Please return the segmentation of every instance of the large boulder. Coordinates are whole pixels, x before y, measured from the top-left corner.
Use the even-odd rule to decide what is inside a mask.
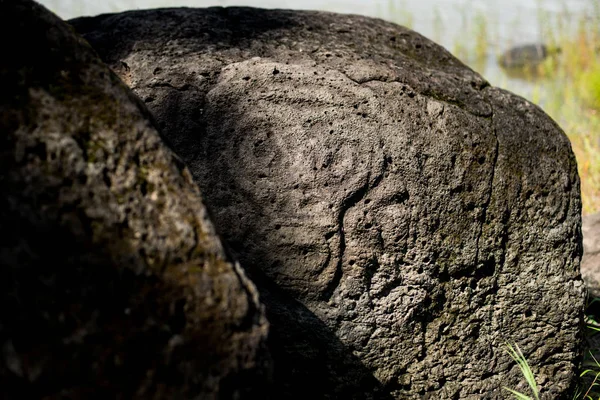
[[[71,27],[42,7],[29,0],[0,1],[0,41],[3,55],[0,64],[0,231],[0,399],[205,399],[260,398],[270,377],[269,357],[265,347],[268,325],[255,288],[239,265],[227,256],[204,207],[200,193],[182,162],[163,144],[142,102],[104,65],[92,49]]]
[[[264,299],[272,330],[269,340],[278,398],[384,399],[505,399],[504,385],[526,391],[525,379],[505,351],[505,341],[516,342],[526,355],[546,397],[556,399],[568,396],[580,357],[584,289],[579,271],[581,252],[581,209],[576,162],[566,135],[542,110],[516,95],[493,87],[439,46],[410,30],[378,19],[318,12],[232,8],[140,10],[69,21],[147,104],[158,121],[165,139],[189,166],[229,247],[248,269]]]

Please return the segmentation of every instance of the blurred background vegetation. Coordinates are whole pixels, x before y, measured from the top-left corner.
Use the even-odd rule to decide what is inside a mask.
[[[195,7],[244,5],[271,8],[314,9],[379,17],[411,28],[444,46],[462,61],[481,74],[493,85],[507,89],[541,106],[563,129],[570,138],[577,160],[580,175],[584,215],[600,211],[600,0],[504,0],[500,2],[485,0],[243,0],[196,1],[192,0],[109,0],[102,2],[90,0],[40,0],[44,5],[65,19],[79,16],[146,8],[187,6]],[[516,68],[503,68],[499,61],[508,49],[527,44],[537,44],[538,51],[523,66]]]

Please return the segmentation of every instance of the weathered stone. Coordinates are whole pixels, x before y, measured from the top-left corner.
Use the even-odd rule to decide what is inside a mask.
[[[581,272],[590,296],[594,298],[600,297],[600,213],[583,217],[582,227],[583,239],[583,247],[584,251],[581,266]]]
[[[164,144],[150,122],[146,108],[70,26],[36,3],[26,0],[0,1],[0,40],[2,51],[0,66],[0,289],[0,399],[209,399],[260,398],[270,374],[265,342],[268,326],[256,290],[239,265],[227,257],[187,168]]]
[[[537,43],[533,44],[527,44],[513,47],[504,52],[499,58],[498,63],[505,68],[520,68],[536,66],[546,59],[549,55],[549,51],[546,45],[541,43]]]
[[[526,382],[504,349],[504,341],[515,341],[526,354],[546,397],[563,399],[572,384],[580,354],[584,289],[579,272],[581,252],[579,180],[569,141],[559,127],[537,107],[508,92],[494,88],[436,44],[407,29],[377,19],[328,13],[240,8],[145,10],[73,20],[73,25],[144,100],[155,115],[166,139],[189,166],[229,246],[249,270],[263,297],[272,326],[270,346],[273,353],[278,398],[372,399],[377,398],[506,399],[505,385],[526,392]]]

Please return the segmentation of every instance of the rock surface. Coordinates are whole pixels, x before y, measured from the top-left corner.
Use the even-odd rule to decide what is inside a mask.
[[[191,176],[180,160],[165,146],[149,120],[147,109],[67,24],[31,0],[0,1],[0,41],[3,54],[0,66],[0,235],[0,399],[215,399],[260,398],[270,375],[265,342],[268,326],[256,289],[238,265],[227,257]]]
[[[379,399],[505,399],[504,385],[526,392],[524,379],[504,348],[505,341],[515,341],[527,356],[546,397],[556,399],[568,396],[580,355],[584,289],[579,271],[581,251],[579,180],[570,143],[559,127],[537,107],[510,93],[494,88],[436,44],[408,29],[376,19],[327,13],[241,8],[141,10],[70,21],[104,59],[147,104],[156,117],[165,138],[190,168],[227,244],[247,268],[262,294],[273,329],[268,343],[273,354],[278,398]]]
[[[596,298],[600,297],[600,212],[592,215],[584,216],[582,224],[583,242],[583,246],[584,252],[581,264],[581,272],[590,296]]]

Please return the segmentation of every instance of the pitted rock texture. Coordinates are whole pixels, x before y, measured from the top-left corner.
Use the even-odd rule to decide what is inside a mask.
[[[31,0],[0,1],[0,29],[3,57],[0,67],[0,236],[0,399],[215,399],[262,398],[271,373],[266,343],[268,324],[255,287],[238,264],[228,258],[207,214],[198,189],[182,162],[166,147],[148,119],[149,113],[141,101],[106,67],[86,42],[67,24]]]
[[[269,341],[275,364],[275,381],[280,398],[425,399],[504,399],[503,385],[526,392],[526,382],[504,348],[505,341],[516,342],[526,355],[547,399],[567,398],[580,356],[584,288],[579,272],[581,250],[579,180],[570,143],[559,127],[537,107],[506,91],[494,88],[439,46],[408,29],[376,19],[331,13],[241,8],[144,10],[69,21],[147,104],[156,117],[166,140],[189,166],[228,245],[249,270],[263,297],[273,329]]]

